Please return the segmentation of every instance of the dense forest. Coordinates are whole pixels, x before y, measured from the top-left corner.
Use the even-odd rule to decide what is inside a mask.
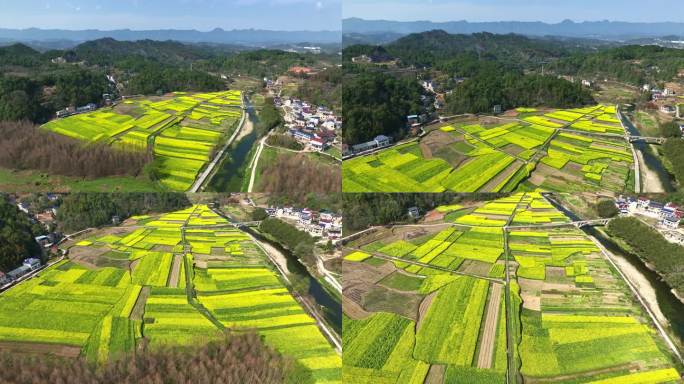
[[[559,108],[571,108],[595,103],[590,90],[578,83],[574,83],[551,76],[531,75],[526,75],[516,71],[490,71],[482,70],[456,87],[451,94],[446,97],[446,109],[449,114],[478,113],[492,113],[494,105],[501,105],[503,110],[526,106],[531,107],[541,106]]]
[[[465,199],[469,201],[490,200],[505,196],[505,194],[488,193],[460,194],[447,192],[445,193],[379,193],[357,194],[347,193],[343,194],[344,204],[344,231],[353,231],[362,230],[375,225],[384,225],[411,221],[408,216],[408,208],[417,207],[423,213],[441,205],[457,203]]]
[[[12,203],[7,195],[0,194],[0,271],[7,272],[19,266],[26,257],[41,257],[41,250],[39,245],[35,240],[35,236],[41,234],[44,230],[39,224],[35,224],[30,221],[29,217],[18,209],[16,205]]]
[[[118,383],[152,383],[183,384],[193,382],[236,384],[248,382],[261,383],[309,384],[314,382],[310,371],[294,360],[283,356],[265,344],[259,336],[253,333],[237,333],[227,335],[224,340],[214,341],[206,345],[182,348],[169,348],[153,351],[143,350],[97,367],[87,362],[83,358],[69,359],[46,356],[34,356],[9,352],[0,354],[0,362],[3,367],[13,367],[0,371],[0,381],[13,384],[52,383],[86,383],[95,384]]]
[[[621,217],[612,220],[608,226],[609,233],[627,243],[633,252],[645,261],[653,265],[656,270],[670,286],[677,290],[680,295],[684,293],[684,265],[681,258],[684,254],[684,247],[669,242],[665,239],[655,230],[648,225],[635,218],[627,217]]]
[[[643,46],[635,45],[626,46],[606,49],[595,52],[578,52],[552,63],[547,67],[553,72],[564,75],[576,75],[599,79],[606,78],[631,84],[635,86],[640,86],[647,83],[661,83],[672,80],[684,66],[684,50],[648,45]]]
[[[119,216],[122,221],[131,216],[160,212],[166,212],[183,209],[192,205],[185,194],[162,192],[158,193],[73,193],[65,196],[58,212],[58,219],[61,231],[72,232],[92,227],[96,227],[112,223],[112,216]]]
[[[341,68],[329,68],[314,75],[309,76],[305,82],[299,86],[294,96],[306,100],[314,105],[325,106],[335,111],[339,114],[342,110],[341,102],[343,71]]]
[[[372,140],[375,136],[383,134],[399,140],[406,132],[406,115],[420,114],[424,107],[420,97],[423,93],[423,89],[414,77],[403,78],[380,72],[366,71],[357,68],[359,73],[349,73],[345,78],[342,93],[342,102],[343,106],[342,117],[344,122],[343,139],[344,143],[351,145]]]
[[[119,150],[103,144],[95,144],[84,147],[81,141],[43,130],[29,122],[0,122],[0,167],[19,170],[32,169],[57,175],[90,178],[113,176],[138,176],[142,174],[145,167],[151,160],[151,155],[146,152],[135,152]]]
[[[208,70],[215,71],[221,71],[231,75],[246,75],[261,78],[265,77],[272,78],[287,72],[290,67],[295,66],[313,66],[318,60],[318,58],[312,54],[303,54],[278,50],[264,49],[242,52],[233,55],[223,56],[217,56],[209,60],[204,64]]]
[[[315,265],[316,261],[313,252],[315,243],[315,239],[306,232],[302,231],[291,225],[279,219],[273,218],[267,218],[260,223],[259,230],[262,232],[268,234],[292,251],[295,256],[301,259],[306,263],[310,265]]]

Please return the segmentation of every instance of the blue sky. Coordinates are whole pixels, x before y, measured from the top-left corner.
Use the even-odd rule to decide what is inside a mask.
[[[128,28],[133,29],[196,29],[205,31],[219,27],[227,30],[248,28],[278,30],[341,30],[341,0],[67,0],[0,0],[0,28],[52,28],[76,30],[83,29],[99,29],[104,30]]]
[[[684,22],[684,6],[682,0],[507,0],[343,0],[343,17],[358,17],[368,19],[378,19],[408,21],[418,20],[443,21],[465,20],[472,21],[542,21],[556,23],[568,18],[574,21],[596,21],[601,20],[643,22],[668,21]]]

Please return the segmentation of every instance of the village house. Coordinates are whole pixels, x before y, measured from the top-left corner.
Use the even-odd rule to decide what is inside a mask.
[[[670,216],[665,216],[660,222],[660,224],[664,227],[672,229],[677,229],[679,226],[681,218],[675,215],[668,215]]]
[[[416,219],[420,217],[421,216],[419,208],[414,206],[415,207],[410,207],[408,210],[408,214],[410,218]]]

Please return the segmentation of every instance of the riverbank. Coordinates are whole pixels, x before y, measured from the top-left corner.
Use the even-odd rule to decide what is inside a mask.
[[[664,187],[657,173],[650,169],[646,164],[642,151],[636,149],[635,153],[639,160],[640,174],[642,185],[641,191],[645,193],[662,193],[666,192]]]

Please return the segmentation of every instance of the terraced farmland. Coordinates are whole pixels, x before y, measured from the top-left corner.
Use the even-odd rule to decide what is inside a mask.
[[[615,107],[601,105],[579,109],[546,111],[519,108],[517,117],[499,118],[471,118],[434,129],[421,139],[402,144],[368,155],[356,157],[343,162],[343,192],[440,192],[444,191],[467,192],[504,192],[520,190],[573,191],[607,191],[616,192],[629,191],[632,187],[628,185],[633,159],[630,147],[623,137],[624,132],[616,116]]]
[[[168,346],[195,345],[220,338],[224,329],[257,331],[267,343],[285,355],[292,357],[311,370],[318,383],[334,383],[340,380],[341,359],[320,331],[315,321],[293,297],[260,248],[243,232],[236,229],[203,204],[183,210],[152,217],[146,216],[132,218],[121,226],[90,232],[87,237],[69,242],[69,258],[49,268],[37,277],[22,283],[0,295],[0,348],[8,346],[14,350],[40,345],[45,352],[75,356],[82,355],[94,362],[102,362],[125,353],[132,353],[143,344],[152,349]]]
[[[126,100],[116,106],[52,121],[42,127],[47,130],[91,143],[103,143],[127,150],[138,151],[150,151],[159,163],[159,181],[163,187],[172,190],[185,191],[191,187],[198,174],[210,160],[214,150],[220,143],[225,142],[236,129],[242,114],[242,95],[240,90],[198,94],[189,94],[178,92],[172,95],[159,98],[140,99],[136,98]]]
[[[644,311],[593,241],[573,225],[561,225],[571,221],[538,193],[519,193],[489,202],[438,207],[438,211],[462,211],[455,217],[444,216],[445,226],[382,228],[351,241],[349,254],[343,261],[344,326],[343,335],[344,347],[343,376],[346,381],[362,383],[505,383],[508,368],[514,376],[519,371],[525,382],[602,383],[672,383],[681,381],[671,353]],[[512,368],[507,361],[507,336],[510,340]],[[510,294],[511,307],[507,308],[503,298],[506,291]],[[508,270],[510,285],[503,279]]]

